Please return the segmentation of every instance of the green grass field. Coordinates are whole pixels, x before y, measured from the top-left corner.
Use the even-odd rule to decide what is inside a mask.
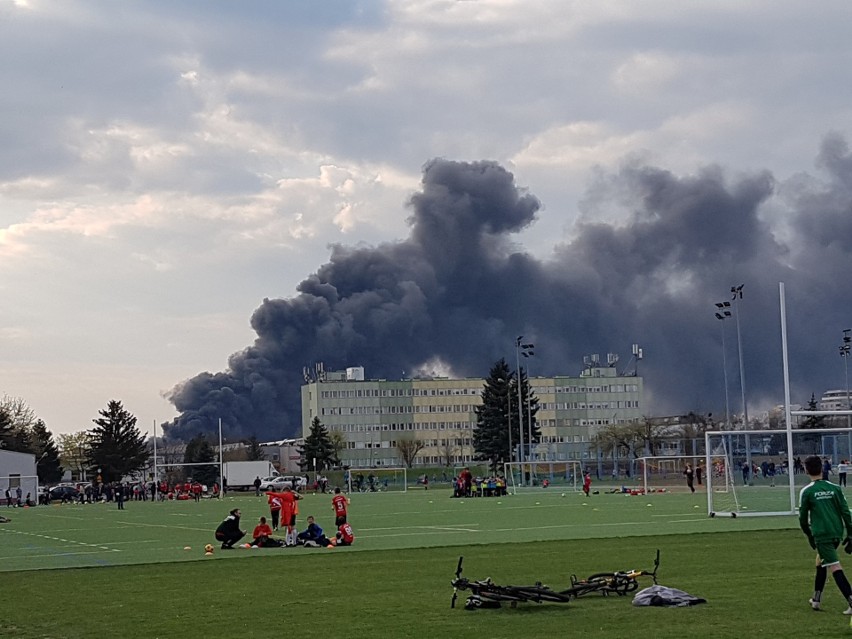
[[[446,490],[354,495],[349,513],[357,537],[354,547],[330,550],[297,548],[219,551],[206,558],[202,551],[219,521],[235,506],[243,510],[243,527],[250,531],[259,516],[267,514],[265,499],[247,495],[202,502],[130,502],[122,512],[113,504],[51,506],[29,509],[0,509],[13,522],[0,525],[0,578],[2,582],[1,637],[245,637],[283,632],[323,637],[484,637],[583,636],[724,637],[773,633],[835,636],[852,632],[839,593],[829,579],[823,613],[813,613],[806,604],[813,582],[812,556],[794,517],[708,518],[703,494],[659,494],[644,496],[563,494],[549,489],[501,498],[452,500]],[[451,581],[459,555],[463,555],[465,576],[478,579],[489,576],[499,583],[544,583],[557,590],[568,587],[572,573],[582,576],[606,570],[652,567],[655,549],[661,549],[660,582],[708,599],[708,604],[686,609],[633,608],[630,597],[588,597],[566,604],[526,604],[494,610],[467,611],[460,605],[450,610]],[[308,495],[300,504],[300,526],[310,513],[327,529],[331,529],[330,495]]]

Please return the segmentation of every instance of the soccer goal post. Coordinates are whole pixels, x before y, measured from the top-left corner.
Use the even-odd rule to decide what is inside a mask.
[[[577,492],[582,488],[582,467],[579,461],[568,461],[550,461],[510,462],[504,464],[504,473],[508,491],[514,494],[525,490],[540,489],[550,487]]]
[[[398,492],[407,492],[408,487],[407,474],[407,469],[403,467],[384,467],[380,468],[359,469],[355,468],[343,471],[343,475],[339,482],[335,481],[338,471],[328,474],[331,485],[341,485],[346,492],[373,493]]]
[[[693,479],[693,488],[697,491],[704,489],[706,478],[707,463],[705,455],[669,455],[667,456],[645,456],[637,458],[636,463],[642,478],[642,489],[645,493],[660,492],[691,492],[687,482],[687,467],[691,468]]]
[[[828,463],[828,480],[838,482],[842,471],[847,470],[847,463],[852,457],[852,428],[796,429],[790,431],[792,449],[788,450],[788,431],[783,429],[763,430],[710,431],[704,434],[708,452],[723,452],[728,458],[728,472],[717,482],[714,476],[714,489],[723,480],[736,499],[727,500],[723,507],[718,503],[719,493],[708,489],[708,513],[748,516],[788,515],[797,513],[798,492],[811,481],[803,467],[804,458],[815,454]]]

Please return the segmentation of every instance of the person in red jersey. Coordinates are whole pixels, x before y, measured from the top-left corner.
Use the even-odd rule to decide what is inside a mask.
[[[334,496],[332,499],[332,505],[335,516],[335,526],[340,526],[343,524],[347,523],[347,516],[349,501],[345,495],[341,494],[340,488],[336,487],[334,491]]]
[[[282,502],[280,494],[269,490],[267,493],[267,497],[272,523],[272,529],[278,531],[280,514],[281,514]]]
[[[282,493],[273,493],[280,498],[281,504],[281,527],[286,526],[287,530],[285,538],[285,545],[296,545],[297,535],[294,524],[296,509],[295,502],[302,497],[288,486],[284,486]]]
[[[273,538],[272,535],[272,530],[265,517],[260,517],[259,524],[254,528],[252,545],[258,547],[280,547],[282,542]]]
[[[353,530],[348,522],[338,526],[338,531],[336,534],[336,546],[351,546],[355,539]]]
[[[584,472],[583,485],[582,489],[586,496],[588,497],[590,493],[591,481],[591,476],[588,470]]]

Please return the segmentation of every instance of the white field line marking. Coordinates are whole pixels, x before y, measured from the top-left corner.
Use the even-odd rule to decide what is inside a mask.
[[[57,537],[42,534],[26,532],[22,531],[5,529],[0,529],[1,530],[10,534],[14,534],[23,535],[29,537],[34,537],[51,541],[55,541],[77,546],[82,546],[92,548],[99,548],[102,550],[119,552],[119,549],[110,548],[101,544],[81,542],[80,541],[68,540]],[[59,553],[63,555],[68,553]]]
[[[130,527],[138,527],[142,526],[162,528],[181,530],[187,530],[209,532],[210,528],[199,528],[184,526],[180,526],[160,524],[152,524],[140,522],[126,522],[120,521],[116,523],[124,524]]]
[[[429,526],[414,526],[414,528],[417,528],[429,530],[434,530],[456,532],[482,532],[478,529],[469,528],[453,527]]]
[[[501,528],[489,528],[487,532],[501,533],[502,532],[513,532],[531,530],[580,528],[588,529],[598,527],[626,526],[643,525],[650,525],[652,522],[644,521],[636,522],[621,522],[590,524],[565,524],[544,526]],[[379,530],[394,530],[391,527],[387,529],[356,529],[356,533],[360,532],[362,537],[380,538],[389,537],[399,537],[425,534],[422,532],[403,532],[394,534],[382,535],[364,535],[363,532],[369,532]],[[398,527],[395,530],[406,531],[411,531],[413,527]],[[438,534],[439,530],[435,530],[433,534]],[[485,532],[480,530],[475,531],[476,532]],[[458,532],[463,532],[459,528]]]
[[[98,550],[93,550],[91,551],[62,552],[34,555],[27,555],[23,557],[19,555],[7,556],[0,556],[0,560],[5,559],[29,559],[48,558],[72,556],[98,554],[102,554],[102,551]],[[117,548],[111,551],[120,552]]]
[[[393,527],[362,527],[358,529],[363,532],[367,531],[402,530],[406,530],[412,528],[434,528],[438,526],[397,526]],[[460,523],[458,524],[446,524],[450,527],[475,526],[481,525],[477,523]]]

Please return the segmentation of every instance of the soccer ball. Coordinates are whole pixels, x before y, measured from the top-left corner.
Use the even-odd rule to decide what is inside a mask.
[[[212,554],[212,553],[214,549],[213,545],[208,543],[208,544],[205,545],[204,549],[206,553]]]

